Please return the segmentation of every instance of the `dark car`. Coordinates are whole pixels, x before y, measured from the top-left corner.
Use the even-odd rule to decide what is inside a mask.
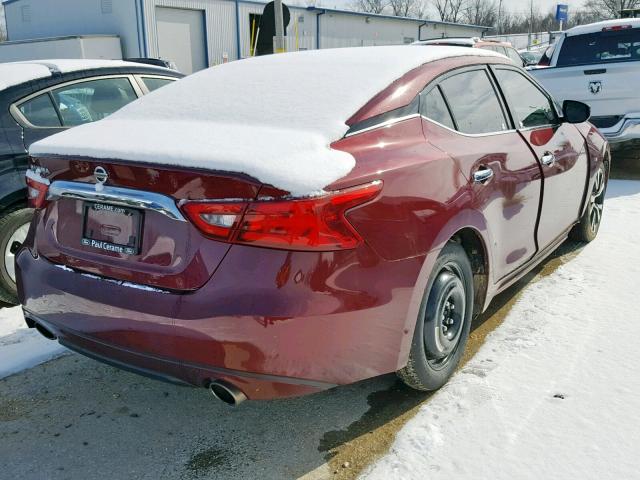
[[[305,394],[393,372],[415,389],[432,390],[444,384],[460,362],[474,317],[484,311],[493,299],[552,253],[569,236],[584,242],[594,240],[599,228],[610,161],[607,143],[588,121],[589,107],[569,100],[560,112],[549,94],[510,60],[494,53],[469,48],[395,46],[310,51],[251,58],[200,72],[145,98],[101,122],[46,139],[32,146],[33,163],[28,174],[36,215],[17,258],[19,295],[28,324],[73,350],[120,367],[173,382],[209,388],[216,396],[230,403]]]
[[[27,207],[27,190],[24,179],[27,163],[27,150],[33,142],[71,127],[102,119],[123,106],[145,94],[181,77],[179,73],[168,69],[151,67],[135,63],[99,60],[40,60],[29,62],[20,62],[0,64],[0,303],[17,304],[14,264],[14,244],[24,241],[33,211]]]

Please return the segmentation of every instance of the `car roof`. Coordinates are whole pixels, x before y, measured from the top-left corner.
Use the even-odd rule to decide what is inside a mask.
[[[86,71],[96,71],[110,69],[118,69],[120,74],[125,69],[130,69],[134,72],[142,71],[176,76],[177,72],[165,68],[146,65],[138,63],[115,60],[73,59],[44,59],[18,62],[0,63],[0,91],[29,82],[68,73]]]
[[[424,40],[414,42],[414,44],[419,45],[444,45],[473,46],[477,42],[477,38],[467,37],[446,37],[444,38],[440,38]]]
[[[480,45],[494,45],[508,47],[512,47],[512,44],[508,42],[495,39],[491,39],[475,37],[445,37],[419,41],[412,43],[419,45],[437,45],[460,46],[474,47]]]
[[[566,36],[573,36],[600,32],[607,28],[627,26],[627,25],[633,28],[640,28],[640,18],[628,18],[624,19],[620,19],[608,20],[574,27],[566,31]]]

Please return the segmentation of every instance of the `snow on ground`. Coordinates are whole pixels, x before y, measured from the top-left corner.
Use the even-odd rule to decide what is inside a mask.
[[[332,142],[341,138],[349,130],[345,122],[378,93],[409,71],[421,65],[441,59],[462,56],[501,56],[487,50],[458,47],[398,46],[366,47],[314,50],[256,57],[226,64],[198,72],[141,98],[101,121],[83,125],[46,138],[30,146],[30,153],[35,156],[52,154],[126,160],[195,167],[212,170],[244,173],[297,195],[313,194],[349,173],[356,162],[349,153],[329,148]]]
[[[408,479],[621,479],[640,478],[640,457],[636,451],[640,442],[640,243],[640,181],[610,181],[602,229],[597,239],[586,247],[573,259],[550,275],[527,287],[501,326],[492,333],[476,356],[439,391],[399,433],[390,452],[363,475],[368,480],[397,478]]]
[[[7,376],[51,359],[64,353],[67,350],[56,342],[45,339],[34,329],[27,328],[20,306],[11,308],[4,308],[0,310],[0,378]]]

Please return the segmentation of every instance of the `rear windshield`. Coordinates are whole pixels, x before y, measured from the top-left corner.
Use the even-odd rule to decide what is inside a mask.
[[[584,65],[619,62],[640,61],[640,29],[628,29],[619,31],[601,32],[567,37],[563,43],[559,55],[557,66]]]

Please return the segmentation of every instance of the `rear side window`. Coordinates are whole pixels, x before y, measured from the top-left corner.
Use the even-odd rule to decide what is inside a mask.
[[[530,128],[556,124],[558,120],[555,110],[547,96],[522,74],[513,70],[497,69],[496,74],[497,78],[510,106],[515,121],[519,128]]]
[[[168,79],[164,78],[144,77],[142,79],[149,92],[153,91],[175,81]]]
[[[45,93],[23,103],[18,107],[23,116],[33,125],[39,127],[61,127],[60,119],[59,118],[49,95]]]
[[[421,96],[421,100],[420,111],[422,115],[438,123],[455,130],[455,127],[448,108],[438,87],[434,88],[428,93]]]
[[[109,78],[76,83],[52,91],[53,97],[60,112],[64,126],[73,126],[96,121],[104,118],[138,98],[128,78]]]
[[[496,94],[485,70],[475,70],[458,74],[443,80],[440,85],[442,89],[453,114],[458,130],[468,134],[479,134],[497,132],[507,130],[507,122]]]
[[[556,66],[565,66],[634,61],[640,61],[640,28],[606,32],[601,32],[567,37],[562,44]]]

